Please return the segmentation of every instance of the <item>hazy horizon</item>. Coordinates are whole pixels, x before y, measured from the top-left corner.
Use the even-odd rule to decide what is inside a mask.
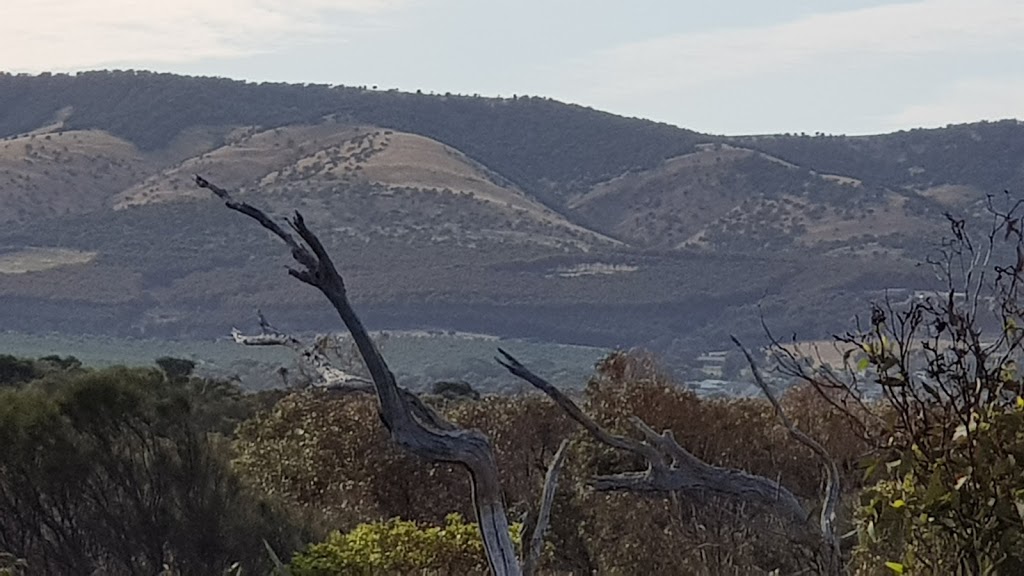
[[[96,69],[140,69],[261,81],[378,86],[385,89],[494,96],[537,95],[713,134],[831,133],[868,134],[977,121],[1024,117],[1024,78],[1017,72],[1024,53],[1024,5],[1010,0],[922,0],[906,2],[863,0],[836,2],[734,0],[715,4],[647,0],[631,7],[604,0],[486,4],[457,0],[237,0],[211,3],[200,0],[170,0],[154,5],[121,0],[46,0],[7,7],[0,25],[0,68],[14,73],[69,72]]]
[[[95,68],[68,72],[58,71],[43,71],[32,73],[0,70],[0,73],[25,74],[38,77],[48,74],[63,74],[76,75],[80,73],[126,71],[146,72],[157,74],[174,74],[188,77],[207,78],[220,78],[257,84],[279,82],[275,80],[258,80],[209,74],[189,74],[152,69],[130,68]],[[921,129],[937,129],[952,125],[1011,120],[1024,123],[1024,118],[1010,117],[1006,118],[981,118],[932,126],[910,126],[879,132],[841,133],[848,136],[869,136]],[[689,126],[675,124],[656,118],[629,115],[588,105],[584,103],[566,101],[543,94],[522,94],[515,94],[515,96],[548,98],[568,104],[582,106],[613,114],[672,125],[682,129],[695,130]],[[731,136],[768,136],[784,134],[805,134],[812,136],[818,133],[829,135],[839,135],[840,133],[818,131],[810,132],[804,131],[784,130],[776,132],[746,132],[734,133],[706,132],[697,130],[710,135]],[[478,96],[486,98],[510,98],[514,95],[444,92],[430,92],[425,93],[442,96],[446,93],[458,96]],[[365,85],[337,84],[326,84],[333,87],[337,86],[351,88],[358,88]],[[366,86],[367,90],[386,91],[391,89],[378,86]],[[285,82],[294,85],[309,85],[326,83],[297,82]],[[413,93],[416,91],[393,88],[406,93]]]

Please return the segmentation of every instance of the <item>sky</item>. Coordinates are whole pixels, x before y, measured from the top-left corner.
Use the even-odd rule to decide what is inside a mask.
[[[27,0],[0,0],[0,70],[17,73],[60,72],[100,69],[140,69],[261,81],[333,84],[495,96],[540,95],[629,116],[641,117],[715,134],[807,133],[864,134],[977,121],[1024,117],[1024,3],[1020,0],[921,0],[908,2],[803,0],[618,0]]]

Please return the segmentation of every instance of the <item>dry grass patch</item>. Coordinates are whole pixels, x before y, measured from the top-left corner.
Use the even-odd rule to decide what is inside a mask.
[[[96,257],[98,253],[59,248],[32,247],[8,253],[0,254],[0,274],[20,274],[41,271],[68,265],[88,263]]]

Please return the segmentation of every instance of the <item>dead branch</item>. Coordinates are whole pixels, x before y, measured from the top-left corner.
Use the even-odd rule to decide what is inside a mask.
[[[524,543],[523,576],[533,576],[537,571],[543,549],[543,539],[549,523],[551,509],[557,488],[558,479],[566,451],[569,444],[569,440],[563,440],[555,454],[547,471],[541,497],[540,506],[535,526],[528,546]]]
[[[226,190],[197,175],[194,180],[198,186],[210,190],[225,202],[227,207],[254,219],[288,245],[293,259],[300,267],[287,269],[291,276],[318,289],[331,303],[348,329],[369,372],[378,401],[381,419],[395,441],[411,452],[432,461],[460,463],[469,470],[473,488],[473,500],[487,558],[492,573],[498,576],[521,574],[511,537],[495,460],[488,439],[478,430],[442,429],[416,417],[382,356],[349,302],[343,279],[319,238],[308,229],[299,211],[287,221],[298,240],[259,209],[247,203],[234,200]]]
[[[302,361],[313,367],[318,379],[313,383],[313,387],[341,395],[354,394],[375,394],[374,384],[368,380],[335,367],[323,351],[325,347],[325,340],[332,337],[325,335],[317,336],[312,344],[307,345],[294,336],[284,333],[270,326],[261,311],[257,310],[262,333],[255,335],[245,335],[236,329],[232,329],[232,337],[236,343],[252,346],[283,346],[293,349],[299,354]],[[415,417],[422,422],[442,430],[452,430],[456,427],[442,417],[415,394],[400,386],[399,391]]]
[[[771,404],[777,417],[793,438],[810,449],[820,460],[826,472],[826,487],[820,517],[819,526],[824,544],[827,573],[838,574],[840,565],[840,547],[835,525],[837,508],[840,496],[840,473],[835,461],[824,447],[797,427],[786,415],[777,397],[762,377],[760,370],[751,353],[735,336],[731,336],[732,341],[740,348],[750,366],[756,383]]]
[[[643,441],[610,433],[591,419],[567,396],[544,379],[536,375],[504,350],[499,349],[502,358],[495,359],[512,373],[545,393],[571,417],[601,443],[640,456],[648,466],[643,472],[629,472],[592,478],[591,485],[595,490],[606,491],[658,492],[662,493],[687,492],[701,496],[716,495],[759,506],[774,512],[795,536],[807,537],[809,514],[791,492],[774,480],[735,469],[719,467],[705,463],[678,444],[669,429],[659,435],[638,417],[633,417],[630,422],[644,437]]]
[[[360,385],[373,385],[370,381],[335,367],[324,352],[326,348],[326,341],[331,337],[327,335],[321,335],[315,338],[313,344],[307,345],[297,338],[280,331],[270,325],[261,311],[257,310],[261,333],[256,335],[246,335],[236,329],[232,329],[231,334],[234,341],[239,344],[251,346],[284,346],[296,351],[300,355],[301,361],[314,369],[318,379],[314,385],[327,388],[348,386],[353,384]]]

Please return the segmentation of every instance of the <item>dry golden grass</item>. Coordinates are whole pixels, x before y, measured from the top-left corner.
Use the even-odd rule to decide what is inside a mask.
[[[123,209],[130,206],[207,197],[208,193],[192,185],[192,176],[197,173],[207,174],[223,186],[233,188],[274,183],[274,174],[278,174],[286,167],[292,166],[318,150],[335,146],[360,133],[360,128],[339,124],[325,123],[312,126],[293,126],[261,131],[255,128],[241,128],[228,135],[228,144],[183,161],[176,166],[153,175],[118,194],[112,202],[114,209]]]
[[[59,248],[50,248],[32,247],[8,253],[0,254],[0,274],[20,274],[45,270],[73,264],[83,264],[91,261],[97,256],[97,252],[90,252]]]
[[[975,188],[970,186],[950,184],[944,184],[928,188],[919,192],[920,195],[929,198],[947,206],[956,206],[985,196]]]
[[[329,186],[342,182],[367,182],[387,187],[434,191],[447,190],[489,203],[499,212],[507,212],[510,217],[527,218],[593,236],[597,234],[569,222],[565,218],[530,198],[515,186],[498,184],[486,169],[457,150],[426,137],[367,126],[354,126],[329,120],[317,125],[283,127],[275,129],[238,128],[226,134],[227,144],[214,150],[186,160],[174,167],[151,176],[118,194],[111,203],[115,209],[152,203],[188,200],[207,196],[206,191],[198,189],[191,182],[193,174],[203,173],[227,188],[275,190],[292,181],[314,182]]]
[[[625,174],[601,183],[586,193],[575,196],[568,201],[568,208],[575,210],[609,196],[620,194],[623,189],[635,189],[660,185],[667,180],[684,176],[696,168],[711,168],[719,164],[749,157],[755,153],[751,150],[731,147],[725,147],[720,150],[705,148],[700,151],[667,159],[657,168],[640,173]]]
[[[821,365],[827,365],[840,370],[844,367],[844,356],[852,350],[857,349],[854,345],[829,339],[809,340],[783,344],[782,347],[797,356],[812,359]]]
[[[152,169],[150,161],[130,143],[103,131],[89,130],[30,134],[0,141],[0,222],[23,221],[33,218],[84,212],[104,207],[112,195],[141,178]]]

